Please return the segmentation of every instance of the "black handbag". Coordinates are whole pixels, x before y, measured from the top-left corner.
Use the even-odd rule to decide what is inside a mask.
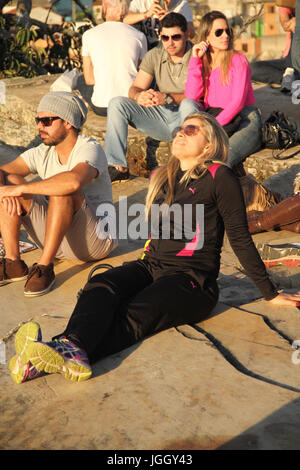
[[[262,129],[262,137],[263,143],[266,148],[272,149],[272,154],[275,159],[282,160],[290,158],[295,155],[283,156],[281,155],[289,148],[296,145],[298,143],[299,137],[296,123],[285,116],[283,112],[276,111],[271,112],[271,114],[264,123]],[[279,150],[281,151],[275,154],[274,150]]]

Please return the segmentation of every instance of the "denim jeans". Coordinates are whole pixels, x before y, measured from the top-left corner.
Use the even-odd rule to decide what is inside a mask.
[[[179,106],[175,105],[171,105],[157,106],[148,108],[141,106],[135,101],[125,97],[117,97],[110,100],[107,113],[107,126],[105,142],[105,151],[107,159],[109,165],[119,165],[124,167],[128,166],[126,158],[128,129],[128,124],[152,138],[161,141],[172,141],[172,132],[176,127],[181,126],[182,122],[189,115],[201,111],[201,105],[194,100],[184,99]]]
[[[295,78],[299,80],[300,76],[300,0],[296,0],[296,21],[295,32],[293,36],[292,48],[291,49],[292,63],[296,73],[296,77]]]
[[[285,69],[292,66],[291,51],[288,56],[284,58],[271,60],[266,60],[258,61],[250,63],[251,71],[252,71],[251,78],[252,80],[260,82],[269,84],[270,83],[281,84],[282,79]]]
[[[262,142],[261,134],[262,122],[260,111],[254,106],[247,106],[239,113],[242,117],[242,121],[237,131],[229,138],[229,154],[228,163],[231,168],[243,161],[247,157],[261,148]]]

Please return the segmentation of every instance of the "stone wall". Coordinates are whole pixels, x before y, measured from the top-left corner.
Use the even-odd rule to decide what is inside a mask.
[[[252,155],[248,157],[244,163],[244,167],[246,171],[254,175],[258,181],[263,182],[267,179],[281,171],[285,170],[292,167],[297,167],[300,171],[300,152],[299,145],[285,152],[284,155],[294,155],[297,151],[297,155],[285,160],[277,160],[273,158],[271,149],[264,149],[259,152]]]
[[[37,133],[34,118],[36,114],[37,105],[43,95],[49,91],[51,85],[58,76],[43,76],[30,79],[17,78],[4,80],[6,87],[6,104],[0,104],[0,143],[15,147],[20,151],[30,147],[38,145],[41,141]],[[166,142],[158,142],[133,129],[129,128],[128,145],[128,152],[127,157],[130,170],[133,175],[145,175],[146,169],[150,169],[157,165],[164,165],[171,156],[170,143]],[[267,149],[262,150],[247,158],[244,164],[245,169],[256,177],[261,183],[280,171],[300,164],[300,146],[289,150],[286,154],[297,154],[292,158],[280,161],[276,160],[272,157],[272,151]],[[106,119],[95,115],[92,111],[89,111],[87,121],[83,128],[83,133],[96,139],[103,147],[106,131]],[[4,162],[5,155],[0,153],[0,164]],[[268,89],[264,94],[268,101]]]

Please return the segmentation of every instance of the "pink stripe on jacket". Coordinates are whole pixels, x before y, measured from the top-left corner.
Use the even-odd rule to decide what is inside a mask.
[[[196,57],[191,57],[189,64],[187,80],[185,86],[185,97],[198,101],[204,99],[205,108],[210,107],[224,108],[216,118],[220,125],[227,125],[246,105],[254,105],[255,99],[251,81],[251,69],[245,55],[241,53],[234,53],[229,69],[229,81],[228,85],[223,85],[221,80],[220,67],[216,68],[210,72],[209,76],[206,96],[204,96],[204,89],[202,73],[202,69],[203,65],[202,60]]]

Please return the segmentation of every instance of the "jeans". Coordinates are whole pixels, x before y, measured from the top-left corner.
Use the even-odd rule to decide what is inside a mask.
[[[292,67],[292,63],[291,52],[290,52],[287,57],[279,59],[258,61],[250,63],[251,71],[252,71],[251,78],[252,80],[264,83],[272,83],[281,84],[283,74],[286,68]],[[293,40],[294,43],[294,37]]]
[[[182,122],[189,115],[201,111],[201,105],[194,100],[184,99],[180,105],[171,105],[157,106],[148,108],[141,106],[135,101],[125,97],[117,97],[110,100],[107,115],[107,126],[105,142],[105,151],[107,159],[109,165],[119,165],[127,168],[126,152],[127,148],[128,124],[152,138],[159,141],[172,141],[172,132],[176,127],[181,126]]]
[[[262,122],[260,111],[254,106],[245,106],[240,113],[242,121],[237,131],[229,138],[229,152],[228,163],[231,168],[242,162],[247,157],[261,148],[262,142],[261,134]]]
[[[300,79],[300,0],[296,0],[296,21],[295,32],[293,36],[292,48],[291,49],[292,63],[296,73],[296,79]]]

